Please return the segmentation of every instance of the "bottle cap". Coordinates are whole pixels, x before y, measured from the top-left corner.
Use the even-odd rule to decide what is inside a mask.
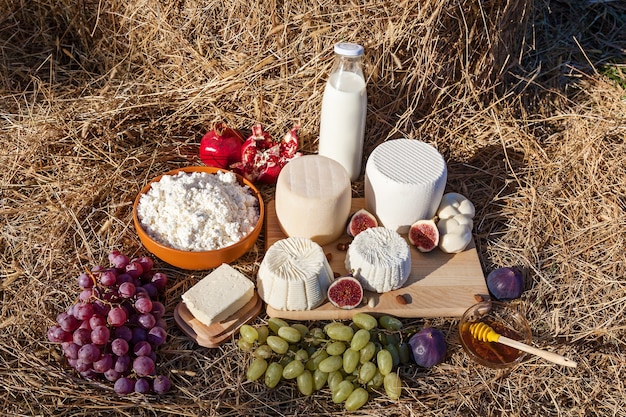
[[[339,55],[346,56],[355,57],[363,55],[364,51],[364,47],[358,44],[342,42],[343,43],[338,43],[334,45],[334,52]]]

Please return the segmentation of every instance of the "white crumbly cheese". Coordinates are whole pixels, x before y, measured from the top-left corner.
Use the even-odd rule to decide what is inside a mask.
[[[309,310],[317,307],[325,300],[328,288],[334,277],[333,272],[321,247],[308,238],[291,237],[276,241],[268,250],[259,268],[257,275],[257,283],[259,295],[268,305],[277,310],[297,311],[302,310]]]
[[[251,280],[227,264],[223,264],[201,280],[182,295],[183,302],[193,316],[206,326],[223,321],[238,311],[254,297],[254,285]]]
[[[276,213],[281,230],[288,236],[292,236],[308,238],[321,245],[328,244],[339,238],[345,230],[345,224],[348,217],[351,205],[351,184],[348,174],[341,164],[329,158],[318,155],[305,155],[290,161],[281,171],[277,181],[275,195]]]
[[[247,186],[239,184],[235,173],[219,171],[215,174],[196,172],[190,173],[180,172],[175,175],[164,175],[159,181],[152,184],[148,192],[141,196],[137,209],[137,214],[143,228],[152,238],[160,243],[175,249],[190,251],[208,251],[222,248],[238,242],[253,230],[259,219],[259,202]]]
[[[383,227],[376,227],[367,229],[359,233],[351,243],[346,254],[345,263],[346,269],[351,272],[361,283],[366,290],[382,293],[401,288],[409,277],[411,270],[411,254],[409,246],[405,239],[393,230]]]

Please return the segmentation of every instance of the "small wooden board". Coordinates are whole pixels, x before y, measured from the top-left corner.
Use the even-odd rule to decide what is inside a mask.
[[[466,250],[457,254],[447,254],[438,249],[428,253],[421,253],[411,245],[412,272],[403,288],[382,294],[371,293],[366,291],[365,296],[368,300],[373,296],[376,302],[374,308],[364,304],[360,307],[350,310],[339,309],[326,302],[316,309],[305,311],[280,311],[267,306],[267,316],[298,320],[336,320],[349,319],[358,312],[366,312],[372,314],[388,314],[400,317],[459,317],[471,306],[476,303],[475,294],[488,295],[486,283],[475,246],[473,241]],[[274,199],[267,204],[266,217],[266,249],[278,240],[285,238],[277,219]],[[330,254],[331,258],[330,264],[334,272],[344,275],[348,274],[344,264],[346,251],[337,250],[337,243],[350,242],[351,238],[345,233],[340,239],[323,247],[326,254]],[[364,198],[353,198],[351,212],[365,207]],[[408,304],[400,304],[395,300],[398,295],[403,295]]]
[[[200,345],[209,348],[213,348],[218,346],[233,334],[243,325],[258,315],[262,306],[262,301],[255,292],[254,296],[245,306],[222,322],[217,323],[207,326],[196,319],[182,301],[175,308],[174,313],[174,317],[181,330]]]

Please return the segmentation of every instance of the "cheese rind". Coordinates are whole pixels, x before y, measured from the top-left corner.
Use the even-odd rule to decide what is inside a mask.
[[[276,241],[267,251],[257,273],[257,284],[259,296],[271,307],[277,310],[290,311],[309,310],[317,307],[325,300],[328,287],[334,278],[332,270],[321,247],[308,238],[291,237]]]
[[[222,264],[192,287],[182,295],[182,300],[192,315],[206,326],[223,321],[238,311],[254,297],[254,283],[244,275],[227,264]]]
[[[305,155],[290,161],[281,171],[277,180],[275,195],[276,214],[280,228],[286,236],[308,238],[321,245],[328,244],[339,238],[345,229],[345,223],[349,215],[351,204],[351,184],[348,174],[341,164],[329,158],[318,155]]]
[[[433,147],[425,142],[409,139],[395,139],[381,144],[374,149],[367,161],[365,175],[365,189],[366,209],[377,216],[383,226],[401,233],[407,233],[411,225],[418,220],[433,218],[435,214],[444,192],[447,179],[447,167],[443,156]]]
[[[383,227],[368,228],[356,236],[350,245],[346,254],[345,263],[346,269],[351,272],[361,283],[364,289],[381,293],[391,291],[402,287],[409,277],[411,270],[411,253],[408,243],[396,231]]]

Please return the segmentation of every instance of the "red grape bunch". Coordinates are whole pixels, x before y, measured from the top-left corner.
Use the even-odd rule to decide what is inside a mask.
[[[165,305],[155,299],[164,291],[168,279],[166,275],[153,269],[153,261],[147,256],[131,259],[115,249],[109,255],[110,267],[95,266],[89,271],[79,274],[77,280],[81,291],[77,302],[66,311],[57,315],[57,324],[49,328],[47,335],[50,342],[60,343],[68,363],[86,379],[104,378],[114,383],[114,391],[122,396],[133,392],[162,394],[171,390],[171,381],[165,376],[156,374],[156,348],[166,341]]]

